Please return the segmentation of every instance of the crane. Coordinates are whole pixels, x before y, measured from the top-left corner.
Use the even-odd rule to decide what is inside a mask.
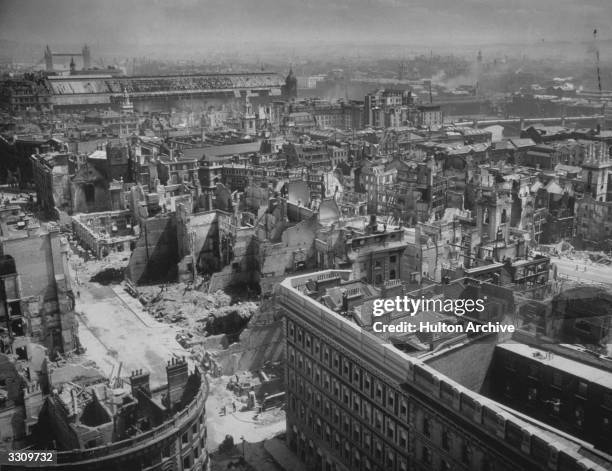
[[[605,110],[607,102],[603,101],[603,97],[601,80],[600,65],[600,54],[598,44],[597,29],[594,29],[593,33],[594,43],[594,47],[596,63],[596,68],[598,89],[600,101],[602,104],[602,113],[605,117]]]
[[[593,33],[594,39],[594,44],[596,63],[597,80],[598,84],[598,90],[601,98],[602,92],[601,78],[600,71],[600,55],[598,46],[597,35],[597,29],[594,29]]]

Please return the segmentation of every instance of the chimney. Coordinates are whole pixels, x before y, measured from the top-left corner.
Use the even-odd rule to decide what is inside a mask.
[[[133,396],[137,390],[142,390],[148,395],[150,395],[150,376],[149,372],[139,369],[132,372],[130,376],[130,382],[132,394]]]
[[[167,376],[167,393],[168,407],[171,409],[175,407],[181,400],[188,377],[188,366],[184,356],[180,359],[173,357],[168,363],[166,368]]]

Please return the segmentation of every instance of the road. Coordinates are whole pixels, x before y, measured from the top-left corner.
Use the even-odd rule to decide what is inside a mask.
[[[133,370],[142,369],[150,373],[150,387],[154,388],[167,383],[165,368],[168,360],[174,356],[189,358],[190,353],[177,343],[176,338],[178,331],[174,326],[158,322],[142,309],[139,302],[132,298],[127,300],[119,286],[111,287],[83,280],[85,276],[81,274],[79,281],[75,288],[78,292],[75,309],[79,323],[79,339],[86,350],[85,357],[94,361],[104,374],[117,373],[119,364],[123,363],[121,377],[127,378]],[[189,361],[191,371],[194,363]],[[77,280],[73,272],[72,279]]]
[[[551,257],[551,262],[557,265],[558,273],[572,279],[576,279],[580,281],[605,284],[612,286],[612,267],[588,262],[585,264],[584,260],[576,259],[571,259]],[[578,270],[576,270],[576,266],[578,266]]]

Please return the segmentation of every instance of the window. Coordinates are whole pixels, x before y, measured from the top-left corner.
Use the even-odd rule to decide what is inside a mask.
[[[191,460],[190,456],[187,456],[183,458],[183,469],[189,469],[191,466]]]
[[[379,460],[382,458],[382,444],[377,440],[375,440],[375,457],[378,461]]]
[[[189,439],[188,441],[188,434],[186,431],[182,436],[181,438],[181,442],[184,444],[188,443]]]
[[[423,434],[428,437],[432,436],[431,435],[431,426],[430,422],[428,418],[424,418],[423,421]]]
[[[364,392],[368,393],[368,395],[370,394],[370,390],[371,386],[370,377],[367,373],[364,373],[363,384],[363,388]]]
[[[392,391],[388,391],[387,402],[387,407],[392,410],[394,410],[395,400],[395,393]]]
[[[530,403],[535,404],[537,400],[537,397],[538,393],[537,388],[533,387],[529,387],[528,390],[527,398]]]
[[[396,263],[397,259],[398,258],[394,255],[390,257],[390,263]]]
[[[586,382],[584,382],[580,381],[578,385],[578,395],[584,398],[586,398],[588,389],[588,386]]]
[[[423,463],[428,464],[432,463],[431,462],[431,452],[428,447],[423,446],[422,449],[422,459]]]
[[[557,398],[552,398],[550,401],[550,414],[555,417],[557,417],[561,411],[561,399]]]
[[[469,444],[465,443],[464,442],[462,449],[461,458],[464,464],[469,464],[471,463],[472,455],[473,453],[472,448]]]
[[[379,411],[375,411],[374,414],[374,425],[376,429],[381,430],[382,428],[383,417],[381,413]]]
[[[370,404],[365,401],[364,402],[362,406],[363,416],[364,420],[368,423],[370,423],[370,419],[371,415],[370,413],[371,409]]]
[[[450,448],[450,434],[446,429],[442,434],[442,445],[443,449],[447,450],[447,452]]]
[[[580,428],[583,426],[584,422],[584,409],[581,405],[577,406],[574,412],[575,416],[575,422],[577,427]]]

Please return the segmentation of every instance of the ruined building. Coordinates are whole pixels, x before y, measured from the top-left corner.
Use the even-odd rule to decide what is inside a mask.
[[[24,215],[18,207],[9,206],[0,209],[0,247],[2,286],[0,293],[0,311],[4,324],[0,330],[2,337],[2,351],[26,358],[29,342],[36,342],[47,348],[50,355],[72,351],[77,348],[78,343],[76,322],[74,318],[74,294],[67,263],[68,242],[60,234],[58,226],[52,222],[42,226],[35,220]]]
[[[57,449],[57,464],[47,469],[73,470],[78,469],[107,470],[208,470],[209,461],[206,445],[206,417],[205,402],[208,391],[207,381],[197,369],[190,374],[185,359],[173,359],[166,366],[167,384],[153,390],[149,383],[149,373],[142,370],[132,371],[127,384],[111,384],[98,380],[91,382],[73,380],[59,385],[44,398],[38,418],[38,428],[35,436],[39,449]]]

